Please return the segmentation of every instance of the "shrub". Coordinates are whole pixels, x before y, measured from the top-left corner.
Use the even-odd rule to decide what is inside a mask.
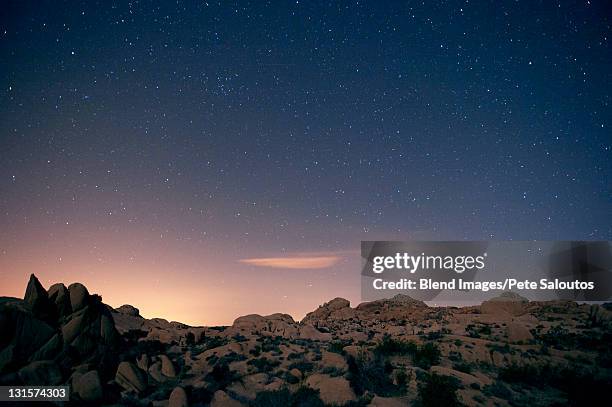
[[[411,341],[401,341],[385,336],[381,342],[374,348],[374,352],[377,356],[382,357],[397,355],[406,356],[408,355],[412,356],[413,362],[416,366],[426,369],[439,363],[440,359],[440,352],[437,346],[433,343],[427,343],[421,346]]]
[[[396,382],[398,387],[403,388],[408,384],[408,377],[407,373],[403,370],[400,370],[396,375]]]
[[[601,376],[596,370],[588,369],[582,369],[578,366],[557,367],[546,365],[540,367],[529,365],[517,366],[519,365],[511,365],[507,367],[500,369],[499,378],[509,383],[519,383],[523,385],[539,387],[544,387],[549,386],[557,389],[567,394],[568,404],[573,406],[594,405],[598,405],[597,401],[605,398],[612,383],[610,376]]]
[[[332,377],[336,377],[341,376],[345,373],[344,372],[343,370],[336,367],[330,366],[324,367],[326,368],[321,369],[320,373],[329,375]]]
[[[208,337],[204,338],[205,351],[206,350],[213,349],[227,344],[228,340],[224,338],[216,337],[212,336],[214,337]]]
[[[398,355],[410,355],[415,353],[417,349],[417,345],[411,341],[403,341],[394,339],[387,335],[385,335],[380,343],[374,348],[374,352],[378,354],[383,356]]]
[[[275,360],[270,360],[265,357],[261,357],[263,358],[253,359],[248,361],[247,364],[253,366],[259,370],[257,371],[264,372],[269,372],[271,371],[276,367],[280,365],[280,362]]]
[[[379,356],[371,360],[357,359],[350,355],[347,360],[348,364],[348,379],[353,389],[357,395],[362,395],[367,391],[375,393],[382,396],[391,396],[401,394],[401,389],[393,383],[389,377],[390,367],[385,359]]]
[[[291,406],[291,395],[288,389],[282,389],[275,391],[264,391],[257,394],[255,399],[250,405],[253,407],[265,407],[269,406],[273,407],[278,406],[278,407],[287,406]]]
[[[434,374],[428,374],[424,382],[419,387],[419,401],[422,407],[437,407],[444,406],[446,407],[461,406],[456,393],[459,387],[457,379],[451,377]]]
[[[343,347],[350,345],[350,341],[334,341],[332,342],[331,342],[328,348],[329,352],[337,353],[343,355],[345,354]]]
[[[483,392],[485,395],[494,396],[508,401],[512,401],[513,395],[506,385],[501,382],[496,380],[491,385],[487,385],[483,388]]]
[[[324,407],[324,404],[319,397],[319,392],[313,389],[305,387],[302,387],[292,394],[286,389],[274,391],[264,391],[257,394],[255,400],[250,403],[250,407]]]
[[[206,376],[206,380],[211,383],[210,389],[214,394],[214,391],[227,387],[230,383],[236,379],[235,373],[230,370],[227,364],[218,364],[213,367],[211,372]]]
[[[299,370],[303,373],[307,372],[311,372],[314,368],[314,364],[310,362],[304,361],[298,361],[300,362],[295,362],[291,364],[288,366],[288,370],[294,369],[294,368]]]
[[[419,348],[413,356],[413,360],[416,366],[420,367],[424,369],[429,369],[433,365],[439,364],[440,360],[440,350],[435,344],[431,343],[427,343]]]
[[[453,369],[464,373],[471,374],[472,372],[472,364],[464,361],[462,361],[453,365]]]
[[[189,332],[186,334],[185,341],[186,345],[190,346],[195,345],[196,342],[195,335],[193,332]]]
[[[541,335],[539,339],[546,345],[561,350],[567,350],[576,348],[576,335],[570,332],[565,328],[560,325],[556,325],[547,331],[545,334]]]

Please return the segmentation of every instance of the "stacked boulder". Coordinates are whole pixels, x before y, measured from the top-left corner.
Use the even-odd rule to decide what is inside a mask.
[[[113,374],[116,363],[114,359],[120,338],[110,312],[97,295],[90,295],[83,284],[75,283],[67,287],[63,284],[56,284],[45,290],[36,277],[31,274],[23,300],[4,297],[0,299],[0,384],[47,385],[57,385],[71,382],[75,395],[83,400],[92,401],[102,398],[101,380]]]

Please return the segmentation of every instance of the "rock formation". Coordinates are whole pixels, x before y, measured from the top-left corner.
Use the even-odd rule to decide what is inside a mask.
[[[115,309],[103,304],[100,296],[91,293],[81,284],[54,284],[46,291],[35,276],[31,276],[23,299],[0,298],[0,385],[71,385],[71,401],[101,405],[203,406],[334,405],[404,406],[423,402],[424,395],[450,394],[466,406],[521,405],[527,399],[530,405],[596,404],[597,399],[612,383],[612,357],[608,341],[612,336],[612,312],[608,306],[578,304],[570,301],[530,302],[514,293],[504,293],[475,307],[432,307],[404,295],[352,306],[346,299],[336,298],[318,307],[298,322],[286,314],[239,316],[230,327],[191,327],[178,322],[143,318],[137,308],[127,304]]]

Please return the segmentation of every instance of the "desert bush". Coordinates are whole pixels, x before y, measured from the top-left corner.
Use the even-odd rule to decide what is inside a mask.
[[[404,341],[393,339],[389,335],[385,335],[382,340],[377,345],[373,350],[375,354],[376,353],[383,356],[398,355],[411,355],[415,353],[418,347],[414,342],[410,341]]]
[[[252,359],[247,362],[247,364],[253,366],[260,372],[270,372],[276,367],[280,365],[280,362],[275,360],[271,360],[265,357],[256,359]]]
[[[336,367],[330,366],[324,367],[326,368],[321,369],[320,373],[329,375],[332,377],[342,376],[345,372],[343,370]]]
[[[399,370],[396,375],[396,382],[398,387],[403,388],[408,384],[409,379],[408,375],[405,370]]]
[[[474,338],[479,338],[484,335],[491,335],[492,331],[490,326],[488,325],[482,325],[468,324],[465,329],[467,333],[468,336]]]
[[[465,361],[462,361],[458,362],[453,365],[453,369],[464,373],[471,374],[473,370],[473,365],[470,363]]]
[[[386,359],[380,356],[376,356],[372,359],[356,359],[352,356],[347,357],[348,367],[348,374],[347,376],[351,386],[357,395],[362,395],[367,391],[375,393],[382,396],[391,396],[401,394],[402,389],[394,384],[388,375],[392,372],[392,368]]]
[[[486,385],[483,389],[483,394],[500,398],[504,400],[512,401],[513,395],[510,389],[502,382],[495,380],[491,385]]]
[[[302,357],[302,355],[298,353],[294,352],[287,354],[287,360],[294,360],[301,359]]]
[[[287,383],[291,384],[295,384],[299,382],[301,380],[300,379],[292,374],[288,371],[286,371],[279,375],[279,376],[283,378]]]
[[[314,363],[305,361],[306,360],[303,360],[298,362],[294,362],[287,367],[287,369],[291,370],[292,369],[296,369],[303,373],[306,372],[312,372],[314,369]]]
[[[328,351],[339,354],[344,355],[345,353],[343,348],[346,346],[350,345],[351,343],[350,341],[346,341],[338,340],[340,341],[335,341],[331,342],[328,348]]]
[[[230,370],[228,365],[223,363],[219,363],[214,366],[212,370],[204,379],[210,383],[209,390],[213,393],[217,390],[226,388],[230,383],[237,379],[236,373]]]
[[[264,391],[257,394],[255,400],[250,403],[250,407],[325,407],[319,396],[319,392],[313,389],[305,387],[302,387],[292,394],[288,389],[284,389],[275,391]]]
[[[438,347],[433,343],[429,342],[421,346],[411,341],[403,341],[394,339],[386,335],[383,339],[373,350],[375,354],[380,357],[384,357],[396,355],[407,356],[411,356],[414,364],[419,367],[426,369],[439,363],[440,359],[440,352]]]
[[[235,352],[231,352],[226,355],[222,356],[222,357],[217,359],[216,363],[226,364],[228,365],[233,362],[245,360],[247,358],[243,355]]]
[[[539,340],[544,344],[551,347],[561,350],[568,350],[576,348],[576,335],[570,332],[565,328],[560,325],[556,325],[550,329],[545,333],[539,336]]]
[[[203,342],[204,346],[204,350],[207,350],[216,348],[227,344],[228,340],[224,338],[214,336],[210,336],[205,338]]]
[[[419,404],[423,407],[438,407],[443,406],[447,407],[462,406],[458,399],[457,392],[459,388],[458,380],[452,377],[436,375],[436,373],[427,375],[424,382],[419,385],[419,391],[418,398]]]
[[[277,407],[291,406],[291,393],[286,389],[283,389],[275,391],[264,391],[257,394],[255,400],[249,404],[252,407],[272,407],[279,406]]]
[[[603,374],[599,371],[574,365],[561,367],[548,365],[541,366],[525,365],[521,366],[515,365],[511,365],[499,370],[499,379],[511,383],[517,383],[522,385],[543,388],[548,387],[552,387],[566,393],[569,405],[576,406],[599,405],[597,401],[603,400],[607,397],[608,390],[612,384],[612,378],[608,373]]]
[[[435,344],[431,343],[427,343],[422,346],[417,348],[416,352],[413,356],[413,361],[415,365],[424,369],[429,369],[433,365],[439,364],[441,354],[439,348]]]
[[[188,332],[185,337],[185,341],[186,345],[190,346],[195,345],[196,341],[195,334],[192,332]]]

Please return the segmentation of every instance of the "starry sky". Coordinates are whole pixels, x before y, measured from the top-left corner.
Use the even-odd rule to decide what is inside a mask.
[[[44,284],[81,281],[115,307],[130,302],[145,314],[195,324],[227,324],[242,314],[286,312],[297,318],[337,295],[360,302],[360,240],[456,239],[516,240],[527,239],[612,239],[611,5],[604,1],[448,1],[264,1],[2,2],[0,19],[0,295],[22,296],[30,273],[35,272]]]

